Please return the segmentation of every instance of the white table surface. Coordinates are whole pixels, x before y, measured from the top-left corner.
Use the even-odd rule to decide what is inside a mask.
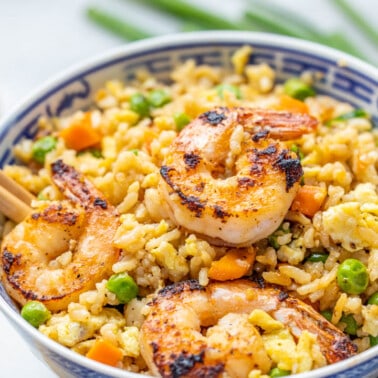
[[[177,24],[166,16],[158,16],[150,11],[144,11],[137,1],[103,0],[0,0],[0,118],[42,83],[57,73],[76,63],[123,43],[118,37],[110,35],[91,24],[85,17],[85,8],[89,5],[97,5],[113,11],[127,19],[137,21],[149,31],[162,34],[176,31]],[[34,357],[28,346],[10,325],[1,312],[0,315],[0,378],[23,378],[27,377],[52,378],[56,376],[50,369]],[[319,1],[288,0],[284,2],[277,0],[271,0],[296,11],[316,23],[318,27],[330,31],[335,27],[343,31],[353,32],[353,28],[337,13],[328,0]],[[199,4],[235,18],[248,1],[238,0],[229,1],[219,0],[191,0]],[[356,0],[352,3],[357,5],[371,24],[378,25],[377,0]],[[373,59],[378,63],[378,51],[367,44],[363,38],[353,34],[352,39]]]

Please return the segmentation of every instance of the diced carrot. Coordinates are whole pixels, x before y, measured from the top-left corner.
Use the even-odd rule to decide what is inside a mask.
[[[295,197],[291,206],[291,210],[295,211],[299,211],[305,215],[312,217],[321,207],[326,197],[327,193],[326,189],[322,187],[315,186],[309,185],[305,185],[300,187]]]
[[[80,121],[72,123],[71,125],[61,131],[60,135],[64,140],[67,147],[74,150],[79,151],[84,149],[98,144],[101,140],[101,135],[98,131],[93,128],[91,118],[91,113],[87,112]]]
[[[111,366],[116,366],[118,362],[122,360],[123,354],[120,348],[116,347],[110,343],[104,340],[96,340],[95,342],[88,352],[86,356],[91,359]]]
[[[247,274],[251,267],[255,259],[255,252],[253,248],[243,249],[233,249],[227,252],[223,257],[216,261],[213,261],[209,269],[208,273],[208,277],[215,280],[222,281],[237,279]]]
[[[281,95],[279,99],[279,103],[276,107],[277,110],[281,110],[288,111],[294,113],[304,113],[308,114],[309,112],[308,106],[302,101],[296,99],[287,95]]]

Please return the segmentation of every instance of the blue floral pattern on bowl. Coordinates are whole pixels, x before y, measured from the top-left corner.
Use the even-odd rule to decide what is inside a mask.
[[[258,33],[228,32],[207,32],[159,38],[131,44],[71,71],[57,79],[33,96],[14,113],[4,120],[0,128],[0,167],[13,162],[11,148],[23,138],[31,138],[37,133],[37,121],[42,116],[60,116],[90,106],[92,97],[98,88],[107,80],[115,78],[127,81],[134,79],[137,70],[144,68],[161,80],[168,81],[170,72],[179,64],[192,58],[197,63],[231,68],[230,59],[235,50],[246,44],[253,45],[253,53],[250,59],[251,63],[267,63],[277,71],[277,81],[283,81],[289,77],[308,71],[321,75],[321,79],[315,85],[317,92],[326,94],[364,109],[372,114],[373,121],[378,125],[378,93],[377,70],[344,54],[309,43],[288,38]],[[38,357],[44,359],[59,376],[72,377],[140,377],[140,375],[102,365],[78,355],[50,340],[29,325],[19,316],[17,308],[0,283],[0,307],[19,332],[31,346]],[[298,375],[303,378],[327,377],[331,378],[350,378],[361,377],[372,378],[378,376],[378,346],[346,361],[311,372]]]

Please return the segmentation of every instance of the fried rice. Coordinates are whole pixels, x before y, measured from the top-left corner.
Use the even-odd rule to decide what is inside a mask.
[[[159,170],[170,146],[182,127],[177,120],[180,114],[188,121],[217,106],[277,109],[284,90],[282,83],[277,83],[274,70],[265,63],[254,65],[248,63],[252,49],[246,45],[232,56],[233,72],[228,72],[221,68],[197,64],[190,59],[172,71],[170,84],[159,82],[148,72],[140,71],[134,83],[109,81],[95,94],[92,108],[63,117],[39,120],[39,129],[36,140],[50,134],[57,138],[57,144],[46,156],[43,164],[38,164],[33,157],[34,140],[25,139],[14,147],[14,154],[22,164],[3,167],[6,174],[38,197],[32,206],[37,209],[48,202],[62,200],[62,195],[52,183],[50,165],[59,159],[74,167],[95,185],[120,214],[120,224],[113,239],[114,246],[121,249],[121,258],[111,267],[114,274],[127,272],[138,286],[139,295],[123,305],[107,287],[107,279],[93,283],[93,289],[81,294],[78,302],[69,304],[65,310],[53,313],[50,319],[39,327],[39,331],[75,352],[86,355],[97,339],[105,340],[120,349],[123,355],[116,366],[134,372],[149,373],[140,351],[139,332],[149,308],[145,306],[156,292],[169,284],[195,278],[203,286],[209,285],[208,271],[212,264],[226,254],[230,248],[215,245],[173,223],[168,216],[157,188],[160,178]],[[288,147],[299,151],[304,174],[301,184],[321,187],[326,197],[313,216],[305,215],[301,211],[290,209],[281,225],[272,235],[255,243],[256,259],[247,276],[257,277],[303,300],[320,312],[330,311],[330,321],[344,332],[348,326],[344,319],[353,317],[356,329],[351,336],[359,351],[367,350],[378,335],[378,305],[366,303],[378,289],[378,197],[376,189],[378,182],[378,136],[368,116],[341,117],[355,110],[350,104],[322,95],[313,95],[303,101],[309,113],[320,122],[317,130],[288,143]],[[264,344],[275,366],[290,366],[292,374],[310,370],[327,364],[316,348],[316,335],[309,334],[291,344],[291,353],[284,353],[278,337],[264,337]],[[350,258],[360,260],[368,270],[369,284],[361,294],[353,295],[345,292],[338,286],[337,275],[340,264]],[[82,121],[88,114],[93,128],[102,137],[95,146],[78,151],[67,146],[60,133],[72,124]],[[165,104],[151,108],[148,116],[142,116],[130,106],[130,98],[139,92],[145,95],[159,89],[169,97]],[[3,237],[13,229],[14,223],[1,215],[0,232]],[[63,268],[73,259],[68,252],[54,259],[53,265]],[[305,71],[300,79],[309,84],[317,78]],[[219,84],[227,84],[239,90],[218,92]],[[263,377],[268,371],[252,370],[248,377]],[[325,259],[309,258],[315,254],[326,255]],[[237,139],[230,147],[238,148]]]

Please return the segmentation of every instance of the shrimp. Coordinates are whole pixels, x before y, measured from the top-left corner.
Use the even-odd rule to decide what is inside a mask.
[[[113,237],[119,224],[118,216],[115,209],[92,184],[71,167],[59,160],[52,164],[52,179],[59,189],[69,201],[54,202],[39,212],[35,212],[18,225],[4,238],[1,249],[0,272],[6,291],[18,302],[22,305],[29,300],[37,300],[44,303],[51,311],[65,310],[70,302],[77,301],[80,294],[94,287],[96,283],[111,273],[112,266],[119,258],[120,250],[113,247],[112,242]],[[72,256],[65,264],[58,264],[59,258],[66,252]]]
[[[281,140],[292,140],[315,130],[318,122],[309,115],[258,109],[218,107],[201,115],[184,128],[171,145],[160,170],[159,192],[166,204],[168,215],[175,223],[208,239],[214,244],[234,246],[246,246],[266,237],[276,230],[281,223],[297,192],[303,172],[300,162],[296,154],[285,147]],[[232,140],[241,133],[242,137],[240,146],[232,146]]]
[[[141,328],[140,342],[142,355],[152,373],[166,378],[179,376],[192,377],[204,376],[209,377],[219,377],[222,373],[234,377],[245,377],[252,368],[257,368],[265,372],[269,371],[270,363],[258,332],[246,319],[246,315],[256,309],[262,309],[286,326],[293,336],[298,339],[302,332],[306,330],[316,335],[321,352],[330,364],[347,358],[356,353],[356,347],[341,331],[330,323],[310,306],[281,290],[270,287],[263,287],[254,282],[244,279],[229,282],[214,282],[202,288],[196,280],[183,281],[163,288],[149,304],[150,310]],[[213,326],[207,330],[204,336],[204,328]],[[219,337],[214,337],[215,332]]]

